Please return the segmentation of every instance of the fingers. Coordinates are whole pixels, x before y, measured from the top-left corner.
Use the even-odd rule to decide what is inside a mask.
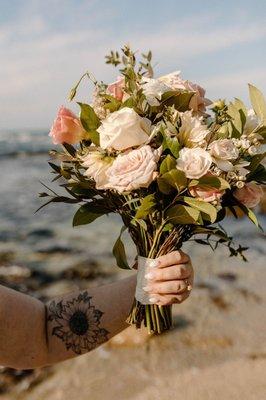
[[[149,293],[158,294],[180,294],[187,290],[188,285],[188,281],[180,280],[172,280],[174,281],[156,282],[151,283],[142,289],[145,291]]]
[[[156,304],[162,306],[169,305],[177,303],[179,304],[186,300],[189,296],[190,294],[191,293],[187,291],[181,294],[172,295],[168,295],[152,294],[150,298],[150,303],[152,304]]]
[[[179,264],[184,264],[188,263],[190,259],[188,255],[182,251],[180,250],[178,251],[174,251],[166,255],[158,257],[156,260],[157,261],[157,265],[155,265],[159,268],[163,268],[168,267],[172,265]]]
[[[192,265],[189,261],[187,264],[182,264],[169,266],[164,268],[150,268],[145,276],[145,278],[149,281],[168,281],[178,279],[176,280],[186,279],[190,277],[193,271],[193,269]]]

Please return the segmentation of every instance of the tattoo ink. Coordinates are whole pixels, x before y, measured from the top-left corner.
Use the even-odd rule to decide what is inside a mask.
[[[108,340],[108,331],[100,326],[100,322],[103,312],[95,308],[91,303],[92,297],[89,296],[87,291],[80,293],[77,298],[73,298],[71,301],[59,301],[58,303],[54,300],[47,306],[47,320],[53,324],[52,333],[64,342],[67,350],[70,349],[77,354],[81,354],[89,351]]]

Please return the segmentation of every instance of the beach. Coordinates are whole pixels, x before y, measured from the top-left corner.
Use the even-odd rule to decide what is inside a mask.
[[[263,400],[266,396],[266,321],[265,314],[266,298],[265,237],[247,220],[228,219],[224,225],[242,244],[251,247],[247,253],[248,263],[229,257],[227,249],[219,248],[214,254],[210,249],[192,242],[185,244],[185,250],[191,255],[195,269],[195,287],[188,301],[174,307],[174,328],[169,332],[158,337],[148,336],[145,331],[139,331],[129,328],[106,344],[88,354],[52,367],[26,372],[2,368],[0,376],[0,399],[40,400],[44,399],[61,400],[80,399],[107,400],[122,399],[137,400],[196,399]],[[93,225],[73,229],[71,225],[74,207],[70,205],[53,205],[34,214],[41,203],[36,195],[43,190],[40,180],[49,185],[48,150],[50,145],[45,132],[7,132],[0,134],[0,164],[2,175],[0,183],[0,277],[1,283],[37,297],[44,301],[74,289],[100,285],[124,277],[132,272],[119,271],[110,252],[121,225],[120,220],[111,216],[98,219]],[[134,260],[135,249],[127,239],[129,260]],[[259,215],[261,223],[265,227],[265,215]]]

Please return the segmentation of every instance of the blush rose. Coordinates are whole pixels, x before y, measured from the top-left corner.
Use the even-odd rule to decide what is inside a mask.
[[[119,154],[111,166],[106,172],[108,182],[105,188],[112,189],[122,193],[131,191],[143,187],[148,187],[158,174],[156,171],[157,167],[157,163],[160,156],[161,149],[153,150],[149,145],[145,145],[137,149],[128,151],[123,154]]]
[[[263,189],[259,186],[257,185],[253,182],[249,182],[244,185],[243,188],[237,189],[236,189],[234,193],[234,197],[247,207],[249,208],[253,208],[257,206],[260,202],[263,195]]]
[[[49,135],[52,139],[54,144],[63,144],[61,143],[75,144],[85,138],[87,134],[83,128],[81,124],[80,119],[70,110],[62,106],[61,106],[59,110],[55,120],[50,131]]]

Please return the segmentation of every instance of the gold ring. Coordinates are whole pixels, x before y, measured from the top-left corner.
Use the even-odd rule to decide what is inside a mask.
[[[185,282],[187,286],[186,290],[189,291],[193,290],[192,289],[192,286],[187,279]]]

